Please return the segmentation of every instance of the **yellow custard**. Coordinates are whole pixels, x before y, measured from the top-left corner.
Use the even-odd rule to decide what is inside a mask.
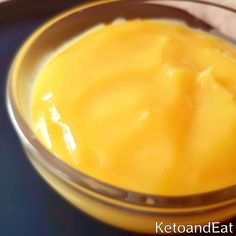
[[[118,187],[145,193],[171,195],[180,195],[198,193],[227,187],[236,183],[236,49],[220,39],[200,31],[194,30],[180,23],[151,20],[131,20],[99,27],[79,37],[61,49],[44,64],[36,77],[32,92],[32,125],[38,137],[47,147],[52,152],[69,165],[89,175]]]

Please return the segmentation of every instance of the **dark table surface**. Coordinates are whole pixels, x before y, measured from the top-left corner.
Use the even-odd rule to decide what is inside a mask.
[[[5,86],[7,74],[11,61],[19,47],[29,34],[38,26],[50,17],[64,9],[85,1],[63,0],[15,1],[0,4],[0,236],[130,236],[139,234],[133,234],[119,230],[101,223],[85,215],[69,204],[50,188],[35,171],[27,160],[14,130],[9,120],[5,105]]]

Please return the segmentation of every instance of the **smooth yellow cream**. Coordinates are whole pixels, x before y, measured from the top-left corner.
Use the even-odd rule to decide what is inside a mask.
[[[132,20],[104,26],[87,33],[65,46],[44,65],[37,76],[32,90],[32,124],[37,135],[46,146],[61,159],[78,170],[105,182],[124,188],[145,193],[175,195],[198,193],[226,187],[236,183],[236,105],[235,101],[236,87],[236,49],[213,36],[177,23],[151,20]]]

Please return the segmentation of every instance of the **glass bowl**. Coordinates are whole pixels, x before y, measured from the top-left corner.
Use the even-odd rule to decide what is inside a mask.
[[[190,1],[140,0],[118,0],[114,1],[102,1],[76,7],[63,13],[49,21],[37,30],[25,43],[17,54],[10,70],[7,86],[7,106],[13,124],[22,143],[27,156],[35,168],[40,174],[54,189],[75,206],[90,215],[108,224],[128,230],[145,233],[155,233],[155,222],[162,222],[169,224],[180,224],[187,225],[204,224],[210,221],[222,221],[236,215],[236,185],[210,192],[192,195],[180,196],[173,196],[151,195],[131,191],[107,184],[91,177],[67,165],[47,150],[36,137],[30,125],[30,110],[31,88],[37,71],[42,62],[51,53],[57,49],[65,42],[82,32],[100,23],[108,23],[118,18],[132,19],[137,18],[159,18],[179,20],[184,22],[194,28],[199,28],[205,31],[216,33],[229,39],[232,34],[214,28],[214,23],[204,22],[196,17],[195,9],[204,9],[210,12],[217,11],[219,15],[226,14],[236,16],[235,10],[212,3],[208,3],[200,1]],[[177,4],[177,8],[170,7],[171,3]],[[188,13],[189,7],[191,3],[192,14]],[[182,10],[178,8],[182,8],[181,4],[185,4]],[[232,37],[230,42],[234,42]],[[225,24],[229,24],[228,20]]]

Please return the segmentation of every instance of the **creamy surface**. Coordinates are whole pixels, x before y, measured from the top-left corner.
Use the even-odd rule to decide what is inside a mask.
[[[177,195],[197,193],[222,188],[236,183],[236,105],[235,101],[236,87],[236,49],[213,36],[177,23],[151,20],[132,20],[104,26],[90,32],[67,45],[44,65],[37,76],[32,91],[32,125],[37,135],[47,148],[65,162],[82,172],[116,186],[136,191],[155,194]]]

